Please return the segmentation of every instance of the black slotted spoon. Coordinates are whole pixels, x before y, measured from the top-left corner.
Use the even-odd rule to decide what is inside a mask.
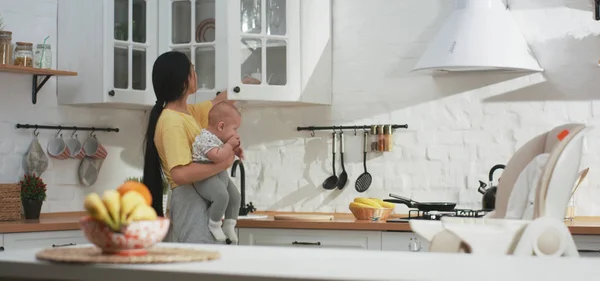
[[[366,159],[367,161],[367,152],[370,147],[368,141],[368,137],[369,133],[365,130],[363,141],[364,139],[363,161],[364,173],[359,176],[356,181],[355,186],[356,190],[361,193],[367,190],[370,186],[372,181],[372,177],[370,173],[368,173],[367,168]]]
[[[332,176],[329,177],[323,182],[322,187],[327,190],[331,190],[335,189],[338,181],[338,178],[336,174],[335,165],[335,157],[337,146],[337,133],[335,132],[333,133],[332,148],[332,156],[333,154],[332,161],[332,169],[333,171]]]

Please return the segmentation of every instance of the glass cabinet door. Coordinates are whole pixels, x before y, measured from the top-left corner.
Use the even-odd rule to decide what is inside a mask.
[[[151,65],[156,56],[156,28],[152,28],[152,24],[156,24],[157,12],[157,4],[156,0],[114,0],[113,37],[113,83],[112,87],[115,92],[129,91],[151,92]],[[132,100],[131,102],[143,103],[143,100]],[[118,98],[128,100],[134,97],[122,97]],[[119,95],[113,93],[116,98]]]
[[[187,55],[194,66],[197,76],[197,93],[210,93],[214,96],[216,89],[216,32],[219,27],[216,23],[215,16],[215,0],[163,0],[169,4],[169,27],[166,31],[169,35],[161,38],[161,40],[168,40],[168,45],[167,50],[161,50],[161,52],[172,50],[181,52]]]
[[[229,32],[229,88],[239,99],[262,100],[280,100],[293,99],[295,94],[299,93],[300,69],[300,0],[228,0],[228,14],[231,18]]]

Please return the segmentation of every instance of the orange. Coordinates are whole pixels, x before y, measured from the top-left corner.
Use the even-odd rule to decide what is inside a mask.
[[[137,192],[143,196],[147,204],[150,205],[152,204],[152,197],[150,192],[148,188],[143,183],[135,181],[127,181],[118,188],[117,190],[121,196],[122,196],[128,192],[133,191]]]

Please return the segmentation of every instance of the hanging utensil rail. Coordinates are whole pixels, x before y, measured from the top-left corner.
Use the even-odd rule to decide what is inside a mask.
[[[27,124],[16,124],[16,128],[19,129],[33,129],[37,130],[41,129],[56,130],[67,130],[78,131],[109,132],[119,132],[119,128],[113,128],[91,127],[68,126],[57,125],[57,126],[53,125],[49,125]]]
[[[368,130],[372,127],[377,125],[356,125],[358,126],[313,126],[301,127],[297,127],[297,131],[308,131],[329,130],[357,130],[361,129],[364,130]],[[402,128],[407,129],[409,125],[405,124],[401,125],[397,124],[393,124],[395,125],[391,125],[393,129],[397,129]]]

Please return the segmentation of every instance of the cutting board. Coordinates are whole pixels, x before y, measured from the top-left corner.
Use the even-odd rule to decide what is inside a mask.
[[[295,215],[291,214],[287,214],[283,215],[284,214],[280,215],[274,215],[274,220],[284,220],[305,221],[329,221],[333,220],[334,216],[332,215],[321,215],[299,214]]]

